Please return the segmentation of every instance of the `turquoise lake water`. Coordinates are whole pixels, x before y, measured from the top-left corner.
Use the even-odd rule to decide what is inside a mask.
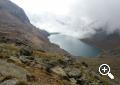
[[[75,56],[92,57],[94,57],[98,55],[101,51],[100,49],[92,46],[76,38],[69,36],[58,34],[55,35],[53,35],[49,36],[49,40],[53,43],[58,45],[63,49]]]

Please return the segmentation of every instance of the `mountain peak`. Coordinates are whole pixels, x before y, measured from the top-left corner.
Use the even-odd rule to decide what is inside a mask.
[[[9,12],[10,14],[14,16],[20,20],[25,23],[29,23],[30,22],[28,18],[22,8],[19,7],[10,1],[8,0],[0,0],[0,10],[5,10]]]

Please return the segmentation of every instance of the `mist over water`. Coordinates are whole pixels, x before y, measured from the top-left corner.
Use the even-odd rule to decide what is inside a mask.
[[[88,37],[91,35],[95,33],[95,29],[101,29],[105,30],[107,34],[113,33],[114,31],[119,30],[120,30],[120,0],[50,0],[52,1],[46,0],[41,0],[37,1],[33,0],[29,1],[30,0],[22,0],[24,1],[18,0],[11,0],[16,3],[24,9],[28,16],[32,24],[33,24],[38,27],[38,28],[47,30],[49,32],[59,32],[63,34],[69,35],[78,38]],[[29,2],[29,6],[28,4]],[[107,28],[106,26],[107,24]]]

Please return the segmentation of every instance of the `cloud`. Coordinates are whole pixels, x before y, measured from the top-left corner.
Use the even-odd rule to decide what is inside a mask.
[[[86,37],[90,35],[88,34],[94,34],[95,32],[94,28],[95,29],[98,29],[103,26],[104,26],[107,22],[108,26],[107,28],[103,28],[107,33],[111,33],[115,31],[116,29],[120,29],[120,0],[38,0],[40,1],[36,0],[11,0],[16,3],[24,9],[29,17],[29,18],[34,25],[42,29],[44,29],[50,32],[58,32],[72,36],[80,38],[81,37]]]
[[[82,0],[83,2],[82,8],[80,4],[81,2],[82,1],[78,1],[78,3],[75,8],[76,9],[73,13],[73,15],[75,15],[79,17],[77,18],[81,18],[81,16],[87,17],[89,18],[88,20],[94,21],[98,21],[95,23],[99,25],[98,26],[106,25],[104,24],[107,23],[109,24],[109,29],[108,27],[107,31],[111,32],[117,29],[120,29],[119,25],[120,27],[120,1],[118,0]],[[104,28],[105,30],[107,29],[105,28]]]

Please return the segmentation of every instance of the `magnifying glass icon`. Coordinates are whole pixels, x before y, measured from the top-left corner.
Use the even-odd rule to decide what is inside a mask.
[[[103,65],[100,65],[99,70],[100,74],[104,75],[108,75],[111,79],[115,79],[114,78],[113,74],[110,73],[110,69],[109,65],[105,64],[101,64]]]

